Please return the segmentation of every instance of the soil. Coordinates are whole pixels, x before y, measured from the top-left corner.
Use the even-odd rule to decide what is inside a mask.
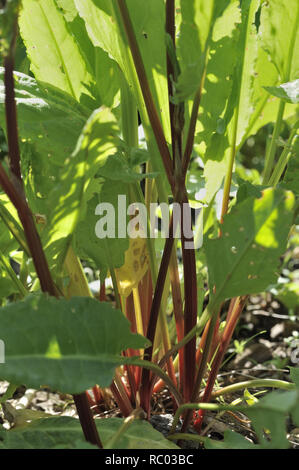
[[[237,354],[234,348],[229,349],[226,358],[226,362],[218,376],[218,384],[222,387],[226,385],[254,378],[267,378],[289,380],[289,372],[286,365],[297,366],[292,361],[292,346],[288,340],[294,331],[299,331],[299,318],[291,320],[284,306],[267,293],[261,296],[251,296],[235,333],[238,343],[248,341]],[[55,392],[45,387],[39,390],[27,389],[23,386],[18,388],[13,397],[6,402],[7,406],[0,413],[0,423],[8,429],[16,424],[12,409],[32,410],[40,412],[40,416],[59,415],[77,417],[75,407],[71,396]],[[237,412],[233,414],[227,412],[220,415],[213,412],[207,412],[203,424],[203,435],[222,441],[224,431],[229,429],[241,434],[252,442],[257,442],[255,434],[247,417]],[[151,424],[166,436],[169,432],[173,417],[173,408],[172,399],[166,389],[153,396]],[[95,418],[120,417],[121,413],[108,390],[104,402],[99,406],[93,408]],[[299,430],[288,420],[288,437],[291,447],[299,450]],[[230,396],[226,395],[224,400],[228,403],[242,396],[241,392]],[[184,448],[199,448],[199,444],[186,440],[183,444]],[[4,394],[8,386],[8,382],[0,382],[0,397]],[[261,389],[250,389],[251,394],[259,393]],[[188,432],[195,432],[190,428]]]

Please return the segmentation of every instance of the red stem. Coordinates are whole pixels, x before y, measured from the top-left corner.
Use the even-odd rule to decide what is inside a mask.
[[[224,355],[228,347],[234,331],[240,316],[245,305],[247,300],[247,296],[243,296],[235,299],[233,311],[232,310],[230,318],[227,322],[221,338],[220,344],[214,360],[212,369],[210,372],[208,380],[203,397],[200,402],[206,403],[210,401],[213,389],[217,375],[222,363]],[[200,410],[198,413],[198,419],[197,430],[200,431],[201,426],[204,415],[204,410]]]
[[[151,308],[150,318],[146,337],[151,341],[151,346],[146,349],[144,356],[146,360],[152,361],[153,345],[161,302],[168,268],[174,241],[173,236],[173,216],[171,216],[169,227],[169,236],[166,240],[159,270],[154,296]],[[150,371],[147,369],[143,369],[142,373],[141,388],[141,405],[147,413],[149,413],[150,399]]]
[[[100,287],[99,300],[102,301],[106,301],[106,292],[105,279],[104,281],[100,283]]]
[[[183,305],[181,293],[181,289],[176,257],[174,252],[174,250],[172,254],[173,260],[173,264],[170,270],[170,275],[172,295],[173,304],[173,308],[176,326],[177,335],[178,343],[182,340],[184,336],[184,324]],[[184,349],[182,348],[178,351],[179,357],[179,369],[180,385],[182,385],[184,378]]]
[[[80,409],[80,415],[79,413],[80,420],[85,438],[90,443],[102,448],[102,444],[99,437],[96,426],[88,400],[86,396],[86,392],[78,395],[73,395],[74,400],[78,413]],[[82,425],[82,421],[84,423],[88,423],[88,425]]]
[[[18,181],[22,182],[21,172],[20,165],[20,155],[18,133],[16,104],[15,100],[14,83],[13,74],[14,62],[11,57],[7,57],[4,61],[5,73],[4,71],[5,94],[5,111],[6,117],[7,135],[9,152],[10,166],[11,174],[15,176]]]
[[[196,325],[197,319],[197,287],[196,266],[195,253],[194,249],[187,249],[185,245],[186,242],[193,242],[193,237],[187,240],[185,237],[183,227],[184,223],[183,210],[182,211],[181,221],[182,223],[181,229],[182,251],[183,257],[185,305],[184,312],[184,335],[187,335],[192,328]],[[185,371],[183,383],[183,395],[186,402],[190,401],[194,385],[196,357],[196,338],[195,336],[184,346],[184,371]],[[186,197],[183,202],[189,202]]]
[[[175,189],[175,184],[172,172],[172,161],[158,113],[156,109],[146,74],[145,69],[137,41],[135,35],[134,30],[125,0],[117,0],[117,1],[123,24],[128,40],[140,86],[143,96],[146,108],[151,125],[162,159],[168,180],[173,192]]]
[[[132,407],[130,406],[128,406],[127,402],[122,395],[115,383],[116,382],[113,382],[110,387],[110,388],[123,416],[126,417],[130,415],[132,411]]]

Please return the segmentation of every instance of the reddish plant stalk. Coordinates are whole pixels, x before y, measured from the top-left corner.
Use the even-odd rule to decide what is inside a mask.
[[[197,287],[196,266],[195,253],[194,249],[188,249],[185,244],[189,242],[193,243],[193,236],[188,239],[185,237],[184,230],[184,219],[183,204],[181,204],[181,235],[183,260],[184,278],[184,296],[185,300],[184,317],[184,336],[188,334],[191,329],[196,325],[197,319]],[[183,395],[186,402],[190,401],[194,385],[196,357],[196,338],[195,336],[184,346],[184,369],[185,371],[183,383]],[[186,193],[183,200],[185,204],[188,203],[188,199]]]
[[[151,346],[146,349],[144,355],[145,359],[151,361],[153,352],[153,345],[162,297],[165,282],[173,245],[174,241],[173,236],[173,216],[171,216],[169,227],[169,236],[166,240],[161,262],[158,275],[156,286],[152,303],[149,323],[146,337],[151,341]],[[141,383],[141,405],[146,412],[149,413],[150,403],[150,389],[149,385],[150,381],[150,371],[147,369],[143,369]]]
[[[217,314],[217,311],[213,311],[209,323],[209,325],[204,347],[199,367],[196,377],[195,382],[192,393],[190,398],[190,402],[198,401],[197,399],[201,385],[203,379],[207,368],[208,359],[210,354],[211,346],[213,340],[215,325],[216,325],[219,314]],[[184,420],[182,427],[182,432],[185,432],[191,420],[192,416],[192,410],[188,410],[185,415]]]
[[[138,290],[140,301],[140,305],[142,313],[142,315],[143,331],[147,331],[148,324],[150,312],[150,307],[152,299],[152,292],[151,279],[150,270],[148,270],[141,281],[139,282],[138,286]]]
[[[104,281],[100,283],[100,287],[99,300],[102,301],[106,301],[106,292],[105,279]]]
[[[7,57],[4,61],[5,73],[4,71],[5,95],[5,110],[6,118],[7,136],[9,152],[9,157],[11,174],[19,181],[22,182],[21,172],[20,165],[20,157],[17,120],[17,115],[15,99],[14,84],[13,74],[14,62],[11,57]]]
[[[126,298],[126,302],[125,309],[126,316],[130,323],[132,333],[137,333],[137,328],[135,314],[135,313],[133,296],[132,291],[129,296]],[[139,386],[137,379],[140,375],[140,368],[135,366],[132,366],[132,370],[135,377],[134,383],[135,381],[134,389],[138,390]],[[132,349],[127,349],[127,353],[129,357],[138,356],[140,355],[140,352]]]
[[[222,363],[224,355],[228,347],[234,331],[240,316],[246,303],[248,296],[238,297],[235,301],[233,309],[231,313],[230,318],[227,322],[220,341],[219,348],[216,354],[216,356],[213,362],[213,366],[210,372],[204,394],[200,402],[206,403],[210,401],[213,389],[217,375]],[[195,424],[197,431],[200,432],[201,427],[204,414],[204,410],[199,410],[197,422]]]
[[[176,255],[173,249],[172,255],[173,261],[172,269],[170,269],[170,277],[172,294],[173,308],[176,326],[177,335],[178,343],[182,340],[184,336],[184,324],[183,305],[181,293],[181,289]],[[182,348],[178,351],[179,357],[179,369],[180,385],[181,387],[184,380],[184,349]]]
[[[129,405],[128,402],[123,396],[116,385],[114,381],[110,386],[110,388],[120,410],[123,416],[125,417],[129,416],[133,409],[129,401]]]
[[[96,409],[99,414],[101,412],[100,405],[102,402],[103,404],[103,398],[100,389],[98,385],[95,385],[92,389],[95,400],[96,406],[97,404]],[[91,396],[86,392],[87,393],[87,397]]]
[[[209,320],[206,325],[203,334],[198,348],[196,354],[196,363],[199,368],[201,360],[202,357],[203,351],[205,347],[206,340],[210,325],[210,320]],[[211,348],[208,360],[209,364],[214,354],[220,340],[219,332],[220,318],[219,315],[215,326]]]
[[[230,318],[234,308],[235,304],[235,303],[238,299],[239,298],[234,298],[232,299],[231,300],[229,305],[228,314],[227,312],[226,322],[228,322]]]
[[[102,448],[102,444],[99,437],[96,426],[88,400],[85,393],[81,393],[83,394],[73,395],[74,401],[79,414],[80,421],[81,425],[84,423],[88,423],[88,426],[82,426],[83,431],[86,440],[92,444]]]
[[[97,405],[95,399],[92,398],[88,391],[84,392],[86,393],[86,395],[89,405],[91,408],[96,406]]]
[[[136,383],[136,376],[133,367],[127,364],[127,365],[124,366],[127,376],[128,383],[130,387],[130,395],[131,401],[134,405],[136,402],[136,390],[137,392]],[[128,351],[124,351],[123,353],[124,357],[131,357],[130,352]]]
[[[143,96],[148,115],[153,132],[161,155],[165,170],[170,186],[174,193],[175,187],[175,183],[172,171],[171,157],[169,151],[159,116],[156,109],[146,74],[145,69],[139,48],[134,31],[134,30],[125,0],[117,0],[117,1],[123,24],[128,40],[140,86]]]
[[[186,204],[188,200],[184,182],[185,176],[181,169],[182,159],[182,139],[183,123],[179,114],[179,105],[172,105],[173,91],[173,80],[176,79],[174,72],[173,65],[167,53],[167,71],[168,83],[169,105],[172,140],[173,158],[174,169],[176,188],[178,197],[178,201],[181,205],[181,235],[184,271],[184,284],[185,298],[184,321],[184,336],[190,331],[196,323],[197,317],[197,288],[196,271],[195,254],[193,249],[186,249],[185,244],[187,240],[184,233],[184,214],[182,201]],[[183,356],[180,363],[185,363],[181,370],[187,371],[181,379],[183,390],[184,399],[189,402],[193,387],[195,372],[195,362],[196,338],[194,337],[184,348]],[[170,35],[175,49],[175,0],[166,0],[166,33]],[[187,241],[192,242],[193,238]],[[179,323],[178,328],[181,334]]]

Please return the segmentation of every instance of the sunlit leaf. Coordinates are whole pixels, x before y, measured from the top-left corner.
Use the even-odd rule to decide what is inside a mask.
[[[269,55],[270,59],[278,70],[280,83],[298,78],[299,68],[299,33],[298,29],[299,7],[297,0],[271,0],[263,5],[261,16],[260,36],[261,44]]]
[[[32,0],[24,0],[22,3],[23,7],[21,11],[19,23],[22,37],[27,49],[27,53],[31,61],[31,69],[34,74],[36,79],[50,84],[68,93],[74,98],[80,102],[91,103],[93,95],[91,91],[93,80],[91,73],[86,64],[77,43],[71,34],[62,12],[58,8],[55,1],[42,0],[38,1]]]
[[[222,234],[220,238],[212,240],[207,238],[204,245],[208,264],[210,291],[215,293],[215,298],[220,301],[229,298],[247,294],[260,292],[268,287],[276,278],[279,259],[286,249],[286,241],[293,218],[294,198],[293,193],[280,190],[267,189],[259,199],[249,198],[234,207],[231,212],[225,217],[221,230]]]
[[[0,364],[0,377],[13,383],[23,383],[32,388],[39,388],[41,384],[47,384],[53,389],[72,394],[79,393],[93,386],[95,382],[104,387],[109,386],[113,378],[115,368],[122,363],[121,352],[127,348],[139,349],[145,347],[147,340],[141,336],[130,333],[130,324],[119,310],[115,310],[110,304],[101,302],[91,298],[83,297],[74,297],[69,300],[50,298],[43,295],[31,295],[24,300],[4,307],[0,311],[1,337],[5,344],[5,364]]]

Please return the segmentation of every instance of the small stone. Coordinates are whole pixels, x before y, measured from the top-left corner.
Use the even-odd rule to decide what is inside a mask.
[[[270,331],[270,336],[273,340],[274,339],[278,337],[284,332],[285,328],[285,324],[282,322],[280,323],[278,323],[273,326]]]

